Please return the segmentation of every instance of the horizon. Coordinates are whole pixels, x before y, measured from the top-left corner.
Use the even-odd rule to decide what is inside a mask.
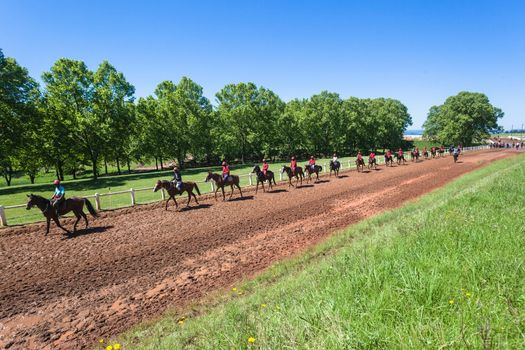
[[[296,98],[308,98],[325,90],[338,93],[341,98],[355,97],[366,98],[384,97],[397,99],[407,106],[414,122],[407,131],[421,129],[430,107],[444,103],[445,99],[462,91],[482,92],[487,95],[493,105],[502,109],[506,115],[498,122],[506,130],[520,128],[525,121],[525,108],[520,99],[525,93],[525,70],[522,64],[525,60],[525,3],[513,1],[500,5],[484,1],[458,4],[452,1],[430,4],[408,1],[398,5],[381,1],[365,4],[338,4],[334,1],[302,4],[272,1],[247,3],[237,2],[162,3],[148,4],[117,1],[106,4],[100,1],[70,4],[60,0],[47,5],[36,1],[5,1],[0,4],[0,31],[4,34],[1,47],[6,57],[13,57],[41,84],[41,75],[60,57],[82,60],[93,71],[105,58],[134,85],[136,98],[152,95],[157,84],[164,80],[179,81],[182,76],[187,76],[203,87],[204,95],[216,106],[215,95],[225,84],[249,81],[272,90],[286,102]]]

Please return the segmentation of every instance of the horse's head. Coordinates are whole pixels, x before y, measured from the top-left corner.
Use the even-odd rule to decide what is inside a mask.
[[[256,173],[260,172],[260,168],[259,165],[255,165],[253,169],[252,168],[252,173]]]
[[[162,181],[160,180],[158,180],[153,190],[153,192],[157,192],[158,190],[162,188]]]
[[[32,194],[28,194],[30,195],[27,195],[27,201],[26,210],[30,210],[34,205],[37,205],[36,201],[37,197]]]
[[[210,171],[208,171],[208,174],[206,178],[205,177],[205,182],[206,182],[210,181],[213,177],[213,173]]]
[[[280,172],[283,173],[286,171],[286,166],[283,165],[281,168]]]

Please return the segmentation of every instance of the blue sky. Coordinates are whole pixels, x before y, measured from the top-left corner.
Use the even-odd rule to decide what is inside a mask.
[[[296,97],[307,97],[325,90],[337,92],[343,97],[391,97],[401,100],[408,108],[414,122],[412,129],[422,126],[430,106],[443,103],[446,98],[463,90],[485,92],[493,104],[503,109],[506,117],[499,123],[507,128],[525,123],[525,1],[332,1],[110,1],[44,1],[0,0],[0,46],[6,56],[15,57],[36,79],[60,57],[84,60],[92,70],[106,58],[135,85],[137,97],[152,94],[156,85],[163,80],[177,81],[183,76],[188,76],[204,87],[205,94],[215,104],[214,94],[226,84],[247,81],[272,89],[286,101]]]

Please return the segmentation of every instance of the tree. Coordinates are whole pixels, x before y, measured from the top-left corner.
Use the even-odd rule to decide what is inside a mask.
[[[109,159],[116,160],[118,173],[120,174],[120,162],[123,158],[128,160],[127,149],[132,133],[134,120],[135,120],[132,106],[133,102],[134,87],[125,78],[123,74],[119,72],[111,65],[107,61],[103,61],[99,66],[93,77],[93,95],[91,121],[97,124],[100,127],[96,136],[101,143],[100,148],[90,148],[89,153],[97,155],[103,152],[105,157],[105,163]]]
[[[22,67],[12,58],[6,58],[0,48],[0,171],[8,186],[10,185],[15,165],[20,161],[19,156],[29,135],[30,126],[34,124],[36,113],[35,103],[39,95],[37,83],[28,75],[27,69]]]
[[[220,121],[219,144],[224,155],[233,158],[239,157],[244,164],[247,156],[261,158],[265,152],[273,152],[269,143],[274,134],[274,129],[278,115],[284,111],[285,105],[275,93],[263,87],[258,88],[255,84],[251,83],[228,84],[216,94],[219,105],[217,110]]]
[[[446,144],[450,143],[468,145],[474,142],[481,142],[490,136],[489,131],[498,128],[497,120],[503,117],[503,112],[498,108],[493,106],[489,101],[488,97],[482,93],[468,92],[460,92],[459,94],[449,97],[443,105],[431,107],[427,119],[423,125],[425,129],[424,136],[436,141]]]
[[[93,74],[87,68],[84,62],[62,58],[55,62],[50,71],[43,74],[42,78],[46,85],[44,90],[45,116],[44,130],[46,135],[46,149],[51,161],[56,164],[57,174],[60,179],[64,179],[64,166],[67,161],[78,159],[81,152],[87,155],[92,162],[93,176],[97,178],[97,161],[104,144],[102,137],[105,131],[105,124],[100,124],[96,114],[92,113],[93,85]]]

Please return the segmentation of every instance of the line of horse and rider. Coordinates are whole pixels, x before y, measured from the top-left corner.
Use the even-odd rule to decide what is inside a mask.
[[[59,180],[54,180],[55,191],[51,199],[32,194],[28,195],[27,210],[35,206],[41,210],[47,221],[46,236],[49,232],[51,219],[60,228],[70,235],[72,233],[62,226],[59,220],[61,216],[71,212],[75,215],[76,219],[73,229],[74,234],[78,223],[84,217],[86,229],[88,225],[88,219],[83,210],[85,204],[92,217],[97,217],[97,212],[91,203],[87,198],[71,197],[66,200],[64,187]],[[188,196],[187,206],[189,206],[192,196],[198,205],[199,203],[194,191],[201,195],[197,182],[182,181],[182,175],[179,167],[175,165],[173,169],[173,180],[158,180],[153,190],[155,192],[162,189],[166,190],[169,196],[165,205],[167,211],[169,201],[173,200],[178,209],[178,205],[175,195],[187,192]],[[304,178],[308,183],[314,173],[317,181],[319,180],[319,174],[322,170],[322,166],[316,164],[316,159],[312,155],[305,167],[298,166],[296,157],[292,155],[289,166],[282,166],[281,173],[286,173],[289,181],[289,187],[295,187],[302,184]],[[234,187],[238,188],[242,198],[242,193],[239,176],[231,174],[229,165],[225,159],[222,163],[222,174],[208,172],[205,182],[212,181],[216,184],[214,194],[216,201],[219,188],[225,201],[225,194],[224,187],[230,186],[231,190],[229,199],[233,197]],[[265,192],[264,182],[268,182],[271,191],[272,183],[276,186],[275,174],[270,170],[268,160],[262,159],[262,169],[256,164],[252,170],[256,177],[256,194],[260,183]],[[393,166],[393,158],[396,157],[398,165],[406,163],[403,150],[401,148],[394,154],[389,148],[384,155],[386,166]],[[430,153],[425,146],[422,153],[425,159],[444,156],[445,146],[440,147],[431,147]],[[329,177],[333,174],[338,178],[341,165],[335,152],[329,163],[330,172]],[[362,152],[358,151],[355,163],[358,171],[363,171],[365,163]],[[457,162],[458,157],[462,150],[461,144],[456,147],[451,145],[448,152],[455,157],[453,162]],[[372,151],[368,158],[368,169],[377,169],[376,153]],[[420,156],[419,148],[415,147],[410,152],[412,161],[417,161]],[[292,178],[296,179],[295,186],[292,182]]]

